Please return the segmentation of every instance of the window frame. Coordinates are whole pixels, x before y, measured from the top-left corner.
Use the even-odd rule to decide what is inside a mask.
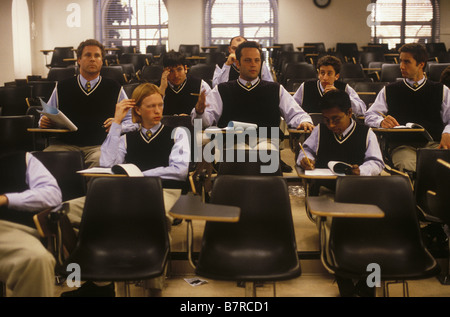
[[[234,36],[240,35],[245,36],[245,28],[254,27],[260,27],[262,23],[244,23],[243,11],[244,0],[239,0],[239,24],[211,24],[212,13],[213,7],[216,1],[214,0],[206,0],[205,3],[204,26],[204,45],[207,46],[220,43],[213,43],[212,32],[214,27],[235,27],[239,29],[239,34],[235,34],[229,37],[220,37],[214,38],[214,41],[222,41],[223,44],[229,44],[230,39]],[[278,42],[278,0],[267,0],[271,8],[271,12],[273,15],[273,22],[269,24],[272,28],[272,36],[257,38],[258,41],[262,40],[267,42],[268,40],[269,46],[274,44]],[[248,38],[251,40],[254,38]]]
[[[376,21],[374,16],[372,13],[373,19],[371,27],[371,39],[372,43],[384,43],[383,40],[386,39],[399,39],[399,44],[402,44],[410,42],[409,39],[415,39],[415,41],[432,43],[440,41],[440,32],[439,27],[440,23],[439,0],[429,0],[432,7],[433,13],[433,17],[431,21],[407,21],[406,16],[406,8],[407,0],[402,0],[402,21]],[[431,26],[431,36],[406,36],[406,28],[413,25],[416,26]],[[400,26],[400,37],[394,36],[378,36],[376,31],[377,25],[381,25],[385,26],[387,25],[396,26]],[[378,0],[371,0],[371,4],[376,4]],[[375,5],[373,10],[371,11],[376,10]]]

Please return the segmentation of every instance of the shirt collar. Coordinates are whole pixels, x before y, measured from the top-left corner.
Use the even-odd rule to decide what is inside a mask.
[[[162,124],[161,122],[157,124],[156,125],[149,129],[152,133],[152,135],[156,133],[161,126]],[[145,128],[141,126],[141,130],[143,134],[147,134],[146,133],[148,129]]]
[[[86,88],[86,83],[89,81],[86,79],[80,74],[79,76],[81,85]],[[91,80],[90,81],[92,89],[98,82],[100,78],[100,76],[97,76],[95,79]]]
[[[407,83],[411,86],[412,86],[417,82],[411,79],[405,78],[407,79],[405,79]],[[420,86],[425,80],[425,78],[426,80],[425,75],[421,80],[417,81],[418,85]]]
[[[351,123],[347,129],[343,132],[343,137],[347,136],[347,135],[353,128],[353,127],[356,123],[353,119],[352,117],[351,119]]]
[[[248,81],[243,79],[240,76],[238,79],[240,83],[244,85],[244,86],[246,85]],[[256,78],[250,82],[252,83],[250,84],[254,85],[259,81],[259,77]]]

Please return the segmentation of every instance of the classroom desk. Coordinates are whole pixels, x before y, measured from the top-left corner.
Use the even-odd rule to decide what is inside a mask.
[[[42,133],[46,134],[45,141],[45,146],[46,148],[49,144],[48,143],[48,139],[51,135],[52,134],[65,133],[72,132],[68,129],[55,129],[33,128],[28,128],[27,130],[28,132],[37,133]]]
[[[187,245],[188,261],[194,269],[196,266],[192,259],[192,247],[194,235],[192,223],[192,220],[200,220],[222,222],[238,222],[239,220],[241,211],[239,207],[213,204],[207,203],[203,203],[200,196],[190,194],[180,196],[180,197],[168,213],[175,218],[184,219],[187,224]]]
[[[374,205],[366,204],[346,203],[342,203],[333,201],[326,197],[316,196],[311,197],[307,197],[306,202],[312,214],[321,217],[328,217],[351,218],[384,218],[384,213],[378,206]]]

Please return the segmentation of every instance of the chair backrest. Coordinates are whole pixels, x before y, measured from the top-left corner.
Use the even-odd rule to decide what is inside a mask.
[[[335,198],[335,202],[366,204],[376,205],[385,213],[384,218],[375,219],[353,218],[333,218],[330,230],[329,245],[329,250],[340,268],[367,275],[367,265],[374,262],[380,265],[382,278],[390,276],[414,277],[423,271],[416,272],[428,262],[427,267],[431,268],[437,265],[424,247],[420,231],[414,200],[413,192],[407,177],[396,175],[394,176],[346,176],[337,178]]]
[[[189,76],[195,77],[203,80],[209,84],[211,88],[212,86],[212,81],[215,69],[215,64],[205,64],[201,63],[203,64],[197,64],[193,65],[189,68],[188,75]]]
[[[127,78],[125,74],[121,65],[114,65],[112,66],[104,66],[101,68],[100,75],[106,78],[112,79],[116,81],[121,85],[123,85],[127,83]]]
[[[304,48],[303,50],[304,54],[312,54],[323,53],[326,51],[325,46],[323,42],[314,42],[316,43],[309,42],[305,42],[304,44]]]
[[[200,54],[200,45],[194,44],[180,44],[179,47],[179,52],[182,53],[187,57],[195,56],[199,56]]]
[[[48,81],[58,81],[73,77],[76,75],[76,71],[75,67],[68,67],[64,68],[58,67],[60,68],[54,67],[56,68],[51,68],[48,73],[47,78]]]
[[[431,80],[437,82],[439,82],[441,77],[442,72],[449,66],[450,66],[450,63],[428,63],[427,66],[428,66],[428,70],[427,77]]]
[[[347,63],[343,63],[341,66],[340,75],[340,79],[353,79],[366,78],[366,76],[362,68],[362,64]]]
[[[74,58],[74,54],[73,47],[55,47],[53,51],[51,61],[49,65],[46,65],[50,68],[57,67],[67,67],[74,64],[74,62],[72,61],[64,61],[64,59],[72,59]]]
[[[221,68],[226,61],[227,59],[227,57],[225,53],[220,51],[212,51],[214,52],[209,52],[205,54],[206,60],[205,59],[205,64],[211,64],[215,65],[217,64]]]
[[[450,160],[437,159],[436,175],[436,189],[433,191],[435,195],[428,195],[428,203],[432,214],[437,217],[446,224],[450,226],[450,197],[449,193],[450,183]]]
[[[34,127],[34,117],[31,115],[22,115],[20,116],[0,116],[0,151],[4,152],[9,151],[14,151],[19,150],[30,151],[34,150],[33,134],[26,129]]]
[[[40,80],[42,81],[29,81],[27,85],[31,87],[31,97],[34,98],[41,98],[46,102],[48,101],[56,85],[56,82],[54,81]]]
[[[140,80],[144,82],[156,83],[160,81],[164,69],[162,65],[156,64],[151,64],[153,65],[144,66],[140,75]]]
[[[283,84],[286,84],[288,79],[297,79],[306,80],[313,79],[317,78],[317,72],[314,66],[314,65],[304,62],[301,62],[297,63],[290,63],[286,65],[285,71],[283,75]]]
[[[134,66],[134,70],[137,71],[141,70],[146,64],[147,66],[146,59],[149,56],[145,54],[135,53],[125,53],[120,56],[119,60],[120,64],[131,64]]]
[[[385,62],[386,60],[383,52],[381,51],[370,51],[366,52],[361,52],[359,56],[359,62],[364,68],[368,68],[371,61],[372,62]]]
[[[166,45],[148,45],[146,48],[146,52],[149,53],[150,53],[155,56],[159,56],[165,54],[166,52]]]
[[[232,223],[206,222],[199,259],[196,270],[197,274],[213,278],[224,279],[251,280],[273,280],[289,278],[300,274],[300,267],[297,254],[296,242],[287,184],[283,178],[272,176],[241,176],[223,175],[216,178],[213,186],[210,203],[241,207],[240,221]]]
[[[136,87],[140,85],[140,83],[139,82],[135,83],[137,82],[133,83],[128,83],[124,85],[123,84],[123,88],[128,98],[131,98],[132,94]]]
[[[124,178],[105,177],[93,179],[89,186],[80,225],[78,244],[66,262],[74,261],[82,266],[81,279],[112,280],[138,280],[161,275],[166,264],[169,251],[169,242],[168,229],[164,205],[161,179],[154,177],[128,177]]]
[[[23,115],[26,113],[27,107],[26,98],[31,97],[31,87],[24,85],[26,86],[6,86],[0,87],[0,105],[2,108],[2,116],[12,116]]]
[[[401,65],[397,64],[384,63],[383,65],[382,63],[381,70],[380,81],[385,82],[394,82],[400,78],[402,78],[402,75],[400,70],[400,66]]]
[[[75,151],[40,151],[31,153],[41,161],[55,178],[56,179],[61,190],[64,201],[84,196],[86,195],[86,183],[84,177],[76,172],[85,169],[83,154],[81,152]]]
[[[443,159],[449,161],[450,159],[450,150],[446,149],[419,148],[416,153],[417,158],[416,161],[416,178],[414,184],[414,193],[417,206],[426,214],[433,216],[438,216],[433,214],[433,210],[430,210],[427,199],[427,191],[430,190],[435,191],[437,188],[437,180],[440,176],[437,169],[438,166],[437,159]]]

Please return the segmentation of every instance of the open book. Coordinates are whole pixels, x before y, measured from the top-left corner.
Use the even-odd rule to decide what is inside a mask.
[[[66,128],[71,131],[77,131],[78,129],[62,112],[55,108],[51,107],[49,107],[40,97],[39,99],[42,106],[43,110],[37,110],[40,114],[44,115],[57,125],[58,128]]]
[[[133,176],[144,176],[142,172],[136,165],[129,163],[125,163],[123,164],[119,164],[115,165],[111,168],[97,167],[77,171],[77,173],[86,174],[115,174]]]
[[[336,176],[334,175],[341,176],[350,175],[351,173],[351,165],[347,163],[339,161],[329,161],[328,164],[328,168],[316,168],[312,170],[305,170],[305,175],[314,176]]]
[[[222,128],[221,128],[214,126],[208,127],[205,131],[205,132],[212,133],[218,133],[230,131],[241,131],[245,130],[250,129],[256,130],[258,126],[256,124],[243,122],[235,121],[230,121],[227,126],[228,127]]]
[[[415,123],[414,123],[409,122],[404,125],[399,125],[392,128],[395,129],[422,129],[425,131],[421,132],[415,132],[421,134],[421,138],[425,138],[428,142],[433,141],[433,139],[429,133],[422,125]]]

